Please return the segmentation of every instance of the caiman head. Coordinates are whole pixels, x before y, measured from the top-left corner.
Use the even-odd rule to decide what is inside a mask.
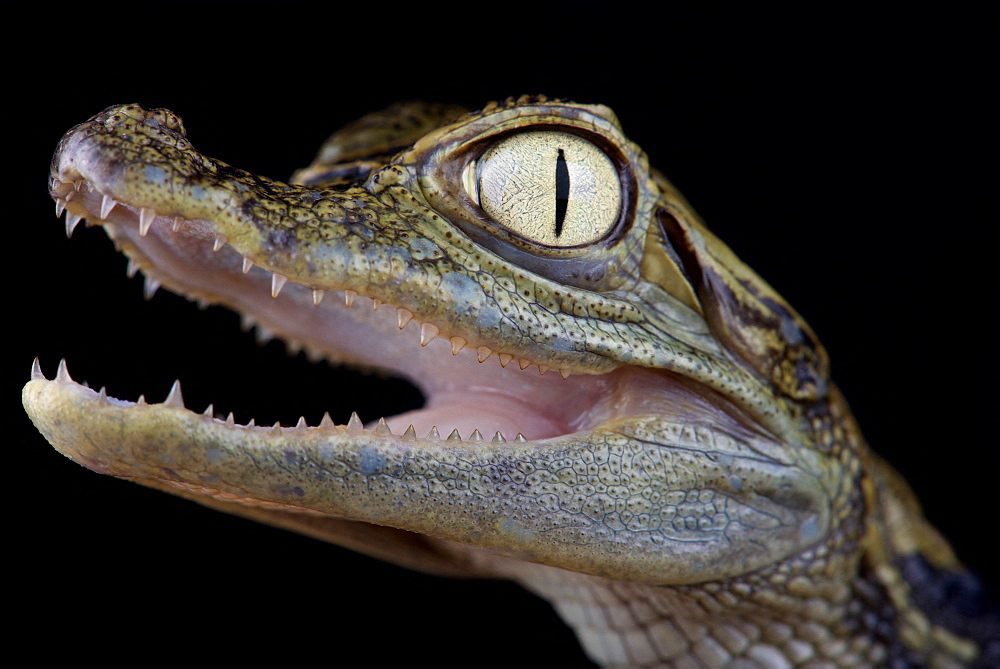
[[[424,392],[426,407],[363,426],[355,416],[345,425],[258,426],[185,409],[177,385],[162,404],[120,401],[72,382],[63,364],[52,382],[36,367],[22,398],[34,422],[56,448],[84,466],[431,570],[444,555],[496,555],[601,576],[654,584],[681,584],[728,578],[773,564],[831,540],[849,507],[858,465],[841,427],[831,427],[827,358],[811,331],[785,302],[705,228],[690,207],[626,137],[608,108],[523,97],[470,113],[448,106],[405,104],[364,118],[332,136],[311,165],[286,184],[244,172],[194,151],[175,113],[132,105],[109,108],[66,134],[51,163],[51,193],[71,232],[81,218],[102,226],[154,289],[160,285],[194,300],[227,305],[253,324],[319,357],[403,376]]]

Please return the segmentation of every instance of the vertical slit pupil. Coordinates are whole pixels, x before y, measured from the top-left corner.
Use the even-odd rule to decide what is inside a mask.
[[[570,188],[569,172],[563,149],[558,149],[555,179],[555,201],[556,205],[555,220],[555,236],[560,237],[562,230],[567,210]]]

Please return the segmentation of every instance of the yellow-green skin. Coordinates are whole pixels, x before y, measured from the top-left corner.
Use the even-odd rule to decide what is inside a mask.
[[[191,298],[226,304],[306,349],[348,363],[392,368],[409,353],[394,349],[369,357],[351,342],[334,348],[316,332],[347,306],[330,306],[329,290],[348,302],[366,297],[419,324],[424,346],[500,361],[512,376],[532,366],[563,383],[604,383],[613,397],[583,429],[546,438],[394,434],[385,423],[366,430],[360,424],[259,428],[186,411],[177,390],[161,405],[115,401],[72,382],[64,368],[52,382],[37,372],[24,389],[24,407],[55,448],[91,469],[194,498],[202,503],[339,543],[405,565],[439,573],[513,578],[552,602],[599,664],[634,666],[873,666],[896,661],[960,667],[984,661],[982,640],[950,629],[916,606],[898,565],[915,554],[944,572],[961,570],[947,545],[925,522],[903,481],[867,450],[844,402],[829,381],[826,353],[796,313],[706,229],[671,185],[653,170],[605,107],[521,97],[468,114],[449,106],[403,105],[368,117],[334,135],[293,186],[248,174],[195,152],[173,113],[132,106],[111,108],[67,133],[53,160],[52,193],[72,224],[79,216],[101,224],[149,279]],[[534,128],[556,129],[586,137],[611,156],[620,171],[624,205],[614,231],[595,244],[567,249],[540,247],[488,219],[463,184],[463,169],[501,137]],[[374,316],[354,317],[374,334],[386,329]]]

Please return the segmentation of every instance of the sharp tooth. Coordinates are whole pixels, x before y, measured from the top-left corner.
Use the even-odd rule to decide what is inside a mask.
[[[134,278],[138,271],[139,267],[135,259],[130,257],[128,258],[126,272],[128,278]]]
[[[272,329],[258,325],[255,331],[255,339],[261,344],[265,344],[274,338],[274,332]]]
[[[506,442],[506,440],[502,434],[498,430],[491,441],[496,442]]]
[[[136,402],[136,406],[146,406],[147,404],[144,395],[141,394],[138,398]]]
[[[180,216],[175,216],[172,221],[171,230],[174,234],[178,232],[184,219]]]
[[[66,194],[65,199],[67,203],[69,202],[75,197],[76,193],[75,191],[71,191]]]
[[[60,217],[65,209],[66,203],[64,199],[60,197],[55,197],[55,206],[56,216]]]
[[[141,237],[146,237],[152,223],[156,216],[156,212],[154,210],[147,208],[141,208],[139,218],[139,232]]]
[[[277,298],[282,288],[285,284],[288,278],[277,273],[272,273],[272,281],[271,292],[272,298]]]
[[[490,357],[494,352],[492,349],[486,346],[481,346],[477,348],[478,361],[481,363]]]
[[[117,204],[117,202],[112,198],[106,195],[105,194],[102,198],[101,206],[99,215],[102,220],[106,220],[108,216]]]
[[[233,412],[230,412],[227,416],[226,420],[225,422],[227,426],[235,426],[235,421]],[[210,407],[213,405],[209,405]]]
[[[425,346],[436,337],[439,331],[438,327],[430,323],[425,323],[421,325],[420,334],[420,342],[421,346]]]
[[[165,406],[184,409],[184,404],[179,380],[175,380],[170,390],[166,399],[163,403]]]
[[[227,238],[223,235],[217,234],[213,244],[213,252],[217,252],[223,248],[227,242]]]
[[[279,435],[281,434],[281,426],[280,421],[276,421],[273,426],[272,425],[270,432],[271,430],[272,434]]]
[[[81,191],[85,182],[83,181],[73,181],[73,186],[76,191]]]
[[[379,434],[392,434],[392,432],[385,420],[383,417],[379,419],[374,431]]]
[[[519,432],[515,438],[514,442],[526,442],[527,440],[523,434]]]
[[[65,225],[67,237],[71,237],[72,234],[75,228],[79,223],[82,219],[82,217],[74,214],[67,210],[66,213],[66,220]]]
[[[104,403],[108,403],[108,398],[106,389],[103,385],[99,390],[98,397],[99,402]]]
[[[324,412],[323,416],[318,426],[322,428],[327,428],[334,427],[334,424],[328,412]]]
[[[240,326],[241,330],[245,332],[249,332],[253,327],[255,325],[255,321],[251,315],[247,313],[240,313]]]
[[[501,366],[505,368],[509,362],[513,359],[512,355],[504,353],[498,355],[499,357]]]
[[[461,437],[456,427],[450,434],[447,439],[449,441],[461,441]]]
[[[539,373],[540,375],[544,375],[544,374],[549,368],[549,366],[545,365],[539,365],[538,367]]]
[[[201,414],[207,418],[214,419],[214,405],[210,403]]]
[[[376,298],[372,298],[373,306],[374,311],[379,309],[382,303],[381,299]]]
[[[352,430],[357,431],[363,430],[363,425],[361,421],[356,412],[352,412],[352,413],[347,424],[346,423],[347,428]]]
[[[147,274],[144,277],[144,283],[143,292],[145,300],[150,300],[161,286],[160,282]]]
[[[304,432],[308,429],[308,425],[304,417],[305,416],[301,416],[296,424],[295,429],[299,432]]]
[[[358,293],[352,290],[345,290],[344,293],[345,306],[350,307],[353,303],[358,294]]]
[[[525,369],[532,364],[530,360],[524,359],[520,359],[518,363],[521,370]]]
[[[483,441],[482,435],[477,428],[475,429],[468,439],[470,441]]]
[[[253,262],[247,257],[243,257],[242,269],[242,273],[245,274],[249,273],[253,266]]]
[[[319,306],[323,299],[325,290],[314,289],[312,292],[312,299],[314,306]]]
[[[211,304],[207,298],[201,297],[196,300],[197,307],[201,310],[206,310]]]
[[[407,439],[417,439],[416,434],[414,426],[410,424],[402,436]]]
[[[563,379],[565,379],[569,377],[571,373],[570,370],[560,368],[559,372]]]
[[[251,418],[245,427],[248,428],[254,428],[256,427],[255,423],[255,419]]]
[[[40,365],[39,359],[36,357],[33,361],[31,369],[31,379],[36,380],[40,379],[43,380],[47,380],[41,370]]]
[[[432,426],[426,438],[429,439],[440,439],[440,434],[436,426]]]
[[[413,313],[404,308],[400,308],[397,313],[397,317],[398,325],[399,329],[403,329],[413,317]]]
[[[457,355],[467,344],[467,341],[463,338],[458,336],[454,336],[450,338],[451,346],[451,351],[453,355]]]

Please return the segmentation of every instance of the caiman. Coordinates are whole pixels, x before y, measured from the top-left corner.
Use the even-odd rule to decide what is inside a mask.
[[[196,152],[174,112],[131,105],[109,108],[65,134],[51,162],[50,191],[70,233],[82,219],[102,227],[154,290],[160,286],[202,303],[227,305],[252,324],[320,358],[406,377],[425,393],[426,407],[365,425],[354,414],[346,424],[258,426],[186,409],[177,383],[163,403],[122,401],[73,382],[63,362],[51,381],[36,363],[22,400],[35,425],[60,452],[91,469],[200,501],[205,505],[318,537],[399,564],[437,574],[511,579],[551,602],[595,661],[604,665],[693,667],[1000,666],[1000,622],[944,539],[927,523],[905,481],[868,448],[842,396],[830,381],[828,355],[799,314],[706,228],[682,197],[625,135],[607,107],[522,96],[472,112],[452,106],[406,103],[367,116],[330,136],[311,165],[285,183],[251,174]]]

